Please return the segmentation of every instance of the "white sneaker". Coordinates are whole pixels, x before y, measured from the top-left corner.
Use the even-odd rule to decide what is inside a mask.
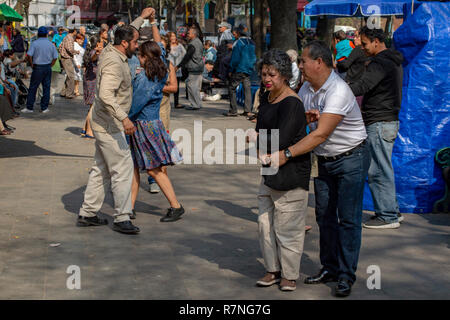
[[[150,184],[149,192],[152,193],[159,193],[160,191],[160,189],[157,183],[155,182]]]
[[[47,109],[40,111],[43,113],[48,113],[50,111],[47,107]]]
[[[21,113],[32,113],[35,111],[31,110],[30,110],[25,107],[25,109],[24,107],[21,111]]]

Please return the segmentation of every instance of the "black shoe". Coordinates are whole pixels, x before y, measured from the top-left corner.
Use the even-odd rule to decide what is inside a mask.
[[[239,115],[236,113],[228,112],[224,112],[223,115],[229,117],[236,117]]]
[[[99,218],[98,216],[90,217],[79,216],[78,215],[77,226],[81,227],[94,226],[107,225],[108,223],[109,222],[105,219]]]
[[[352,282],[346,279],[340,279],[335,289],[335,293],[337,297],[345,297],[349,296],[351,292]]]
[[[113,230],[119,232],[127,234],[135,234],[139,233],[140,229],[132,224],[131,221],[124,221],[122,222],[114,223],[113,226]]]
[[[197,107],[199,108],[195,108],[190,106],[187,106],[183,109],[188,110],[199,110],[202,108]]]
[[[318,284],[330,282],[335,282],[337,281],[337,277],[329,272],[329,271],[322,269],[319,273],[319,274],[309,277],[306,278],[304,282],[306,284]]]
[[[183,207],[181,205],[180,208],[169,208],[167,213],[166,216],[163,217],[159,220],[162,222],[171,222],[179,220],[181,216],[185,211]]]
[[[132,219],[136,219],[136,213],[134,209],[132,209],[132,213],[129,214],[131,220]]]

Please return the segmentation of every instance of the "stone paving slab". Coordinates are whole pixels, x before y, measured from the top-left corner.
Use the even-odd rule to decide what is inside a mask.
[[[94,152],[93,141],[79,138],[79,132],[87,111],[80,98],[69,101],[58,98],[48,114],[28,114],[10,122],[18,129],[13,135],[0,137],[0,272],[0,299],[191,299],[195,300],[224,299],[236,300],[253,299],[263,300],[272,299],[332,299],[333,285],[306,286],[301,280],[319,270],[319,238],[314,216],[314,196],[311,187],[307,221],[313,228],[306,236],[301,268],[301,277],[296,292],[284,293],[275,286],[268,288],[255,287],[255,281],[265,272],[257,235],[257,206],[256,195],[260,179],[258,165],[193,165],[181,164],[168,170],[177,195],[187,212],[179,222],[166,224],[158,221],[168,206],[163,194],[148,194],[145,175],[141,176],[141,188],[136,206],[137,216],[136,224],[142,229],[138,236],[128,236],[111,231],[113,198],[108,194],[100,214],[109,219],[109,226],[90,228],[77,228],[74,223],[82,201]],[[450,279],[449,275],[450,219],[448,215],[427,214],[421,215],[405,214],[405,221],[399,230],[363,230],[363,240],[356,282],[350,299],[450,299]],[[243,118],[224,118],[220,113],[228,108],[227,101],[205,102],[205,109],[198,111],[172,110],[171,129],[184,128],[193,134],[194,120],[202,120],[203,132],[210,128],[216,128],[223,132],[228,128],[245,130],[255,126]],[[377,265],[381,270],[381,290],[369,290],[366,285],[367,267]],[[81,290],[68,290],[66,284],[68,278],[67,267],[77,265],[81,270]]]

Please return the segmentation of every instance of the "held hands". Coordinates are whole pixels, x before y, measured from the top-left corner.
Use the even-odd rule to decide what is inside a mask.
[[[270,156],[270,163],[272,167],[277,168],[278,168],[286,164],[287,160],[283,150],[282,150],[275,153]]]
[[[130,135],[132,135],[136,130],[135,126],[134,125],[129,118],[126,118],[122,121],[125,133],[125,134]]]
[[[320,113],[319,110],[315,109],[312,109],[305,112],[306,120],[308,124],[311,123],[318,121],[320,117]]]
[[[156,14],[156,10],[155,9],[151,7],[144,8],[141,14],[141,17],[144,19],[148,19],[152,22],[155,18]]]

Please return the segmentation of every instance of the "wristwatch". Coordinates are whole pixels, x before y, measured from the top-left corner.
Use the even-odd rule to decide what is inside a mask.
[[[290,160],[292,157],[292,155],[288,148],[287,147],[284,151],[284,154],[287,160]]]

